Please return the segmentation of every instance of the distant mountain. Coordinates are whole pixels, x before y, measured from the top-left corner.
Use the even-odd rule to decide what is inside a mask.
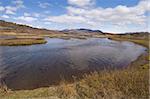
[[[51,30],[45,29],[36,28],[29,26],[20,24],[12,23],[14,22],[9,22],[2,20],[0,20],[0,32],[8,32],[23,33],[34,33],[38,34],[39,32],[39,34],[44,33],[48,34],[51,33],[70,33],[74,34],[76,33],[80,34],[79,33],[83,34],[88,33],[94,33],[103,34],[103,32],[99,30],[83,29],[85,28],[75,29],[68,29],[60,31],[55,30]]]
[[[103,32],[99,30],[94,30],[81,28],[79,29],[69,29],[63,30],[60,32],[73,33],[98,33],[103,34]]]
[[[23,33],[28,33],[43,34],[51,34],[49,33],[53,34],[58,33],[63,34],[61,33],[74,34],[78,34],[76,33],[80,34],[84,34],[82,35],[87,34],[103,34],[101,35],[106,34],[113,34],[111,33],[102,32],[101,30],[94,30],[82,28],[78,29],[68,29],[60,31],[56,30],[52,30],[37,28],[25,25],[13,23],[14,22],[9,22],[2,20],[0,20],[0,32],[8,32]],[[150,33],[148,32],[133,32],[128,33],[123,33],[123,34],[121,33],[117,35],[139,35],[143,36],[143,35],[147,34],[149,35]]]
[[[60,31],[55,30],[51,30],[45,29],[36,28],[29,26],[20,24],[12,23],[14,22],[9,22],[2,20],[0,20],[0,32],[8,32],[23,33],[32,33],[41,34],[45,34],[54,33],[52,34],[57,33],[67,33],[71,34],[70,33],[74,34],[78,33],[78,34],[82,33],[80,34],[87,34],[85,33],[90,34],[88,33],[92,34],[91,33],[95,34],[93,33],[98,34],[96,33],[101,34],[103,34],[103,32],[99,30],[83,29],[85,28],[75,29],[68,29]]]

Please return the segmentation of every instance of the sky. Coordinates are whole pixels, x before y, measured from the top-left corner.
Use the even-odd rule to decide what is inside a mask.
[[[21,24],[24,24],[29,25],[34,27],[43,28],[54,30],[73,29],[84,28],[96,30],[101,30],[105,32],[118,33],[131,32],[150,31],[148,27],[148,23],[150,22],[149,11],[150,13],[150,5],[147,4],[150,3],[150,0],[0,0],[0,19]]]

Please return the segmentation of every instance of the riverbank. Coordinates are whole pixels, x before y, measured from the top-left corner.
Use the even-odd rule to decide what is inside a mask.
[[[146,39],[145,37],[145,40],[141,39],[135,39],[137,38],[134,39],[130,38],[132,39],[125,38],[121,37],[123,38],[110,37],[110,39],[120,41],[128,41],[133,42],[137,44],[142,45],[148,48],[149,46],[149,39],[148,38]]]
[[[137,70],[139,71],[133,70],[124,70],[122,71],[116,71],[96,73],[96,72],[89,75],[86,75],[85,78],[79,81],[72,84],[69,84],[66,82],[61,83],[59,86],[52,87],[42,88],[31,90],[11,91],[8,90],[4,92],[3,90],[0,95],[0,96],[7,99],[8,98],[14,99],[23,98],[38,98],[63,99],[77,99],[79,96],[79,99],[87,99],[87,98],[91,99],[95,97],[98,97],[94,99],[107,98],[105,99],[114,98],[114,99],[129,98],[137,99],[138,98],[143,99],[147,99],[148,97],[148,71],[146,70]]]
[[[48,42],[44,39],[47,38],[59,38],[68,40],[72,38],[81,39],[85,39],[89,37],[87,36],[82,36],[78,35],[74,36],[76,35],[58,34],[41,34],[37,35],[33,34],[21,33],[15,34],[17,33],[4,33],[0,35],[0,46],[22,46],[31,45],[40,44],[44,44]],[[7,38],[9,39],[4,39]]]
[[[138,98],[143,99],[148,98],[148,93],[149,95],[148,89],[149,85],[148,81],[149,69],[149,56],[147,52],[146,54],[142,55],[135,61],[130,64],[127,69],[121,70],[106,71],[96,72],[86,75],[84,75],[84,78],[78,81],[75,80],[75,82],[71,84],[65,81],[63,81],[57,86],[53,86],[45,88],[41,88],[33,90],[28,90],[12,91],[6,88],[5,86],[2,91],[1,89],[0,97],[7,98],[15,99],[18,98],[41,98],[60,99],[90,99],[94,98],[96,99],[107,98],[105,99],[114,98],[114,99],[129,98],[137,99]],[[142,39],[141,38],[140,42],[145,42],[140,44],[145,45],[148,47],[149,41],[150,40]],[[130,41],[132,40],[130,39],[123,39],[126,41]],[[133,38],[132,42],[133,40],[136,44],[137,40],[136,43]]]
[[[0,39],[0,46],[20,46],[27,45],[40,44],[45,44],[47,41],[43,38],[16,38],[14,39]]]

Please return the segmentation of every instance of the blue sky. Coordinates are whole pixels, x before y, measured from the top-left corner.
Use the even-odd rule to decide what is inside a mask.
[[[57,30],[68,29],[84,28],[93,29],[98,29],[107,32],[112,32],[116,33],[125,32],[144,31],[148,31],[148,23],[149,19],[148,14],[150,10],[148,6],[148,3],[150,0],[0,0],[0,19],[3,20],[14,22],[22,24],[26,24],[31,26],[50,29],[59,29]]]

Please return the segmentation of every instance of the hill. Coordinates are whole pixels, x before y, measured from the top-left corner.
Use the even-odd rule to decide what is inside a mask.
[[[94,30],[82,28],[78,29],[66,29],[61,31],[61,32],[74,33],[92,33],[95,34],[93,33],[105,34],[100,30]]]
[[[0,32],[8,32],[23,33],[29,33],[44,34],[57,33],[61,33],[59,31],[53,30],[42,29],[31,27],[26,25],[18,24],[10,22],[7,22],[3,20],[0,20]]]

